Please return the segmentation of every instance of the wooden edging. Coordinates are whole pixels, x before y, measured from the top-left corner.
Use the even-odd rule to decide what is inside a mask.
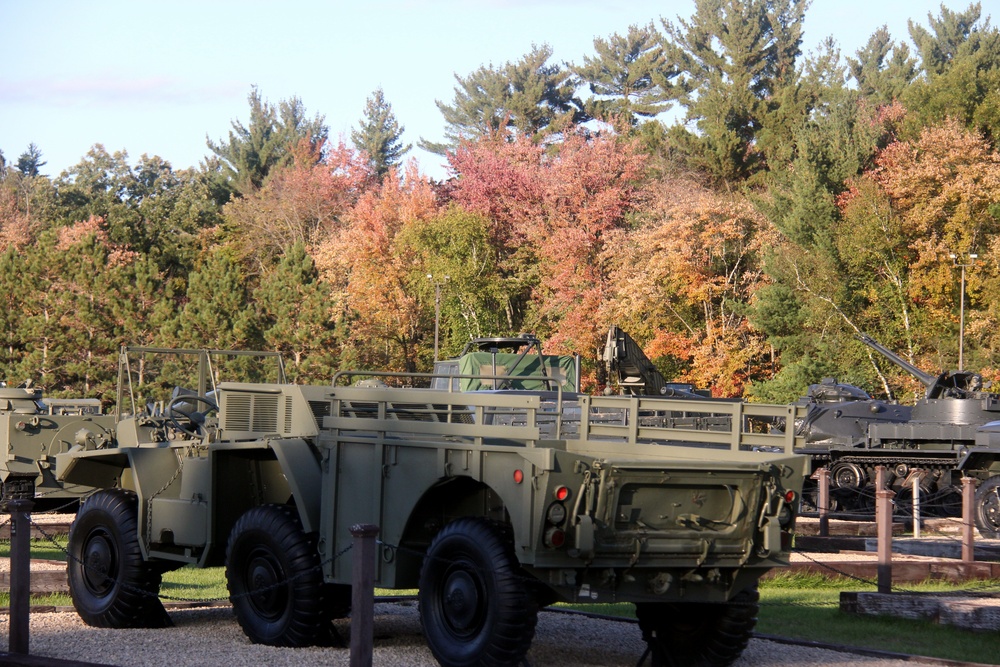
[[[979,561],[965,562],[952,559],[942,559],[930,561],[892,561],[892,579],[894,583],[913,583],[931,580],[963,581],[968,580],[1000,579],[1000,563]],[[765,574],[763,578],[768,578],[786,573],[806,573],[827,576],[843,576],[871,580],[876,579],[878,563],[873,561],[867,562],[814,560],[816,561],[796,562],[784,567],[774,569]]]

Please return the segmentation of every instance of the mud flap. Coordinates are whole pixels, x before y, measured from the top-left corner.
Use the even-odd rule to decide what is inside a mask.
[[[584,559],[589,559],[593,558],[595,552],[594,525],[593,519],[588,515],[578,515],[575,536],[575,548]]]
[[[767,517],[763,519],[760,527],[763,539],[763,543],[758,548],[758,555],[762,557],[770,556],[773,553],[780,552],[782,548],[782,531],[779,522],[774,518]]]

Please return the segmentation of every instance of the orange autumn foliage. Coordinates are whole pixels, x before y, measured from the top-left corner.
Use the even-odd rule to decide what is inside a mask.
[[[675,379],[710,388],[716,396],[738,396],[749,381],[760,378],[768,349],[761,334],[750,327],[743,312],[733,304],[748,303],[765,280],[759,261],[760,252],[774,241],[771,228],[747,201],[737,196],[716,194],[690,179],[674,178],[656,185],[642,217],[643,225],[616,247],[611,284],[615,286],[614,296],[608,300],[604,319],[625,323],[645,346],[650,358],[669,356],[688,368],[685,373]]]
[[[314,257],[322,278],[332,285],[348,327],[345,344],[353,349],[360,363],[389,370],[416,370],[416,345],[420,338],[423,306],[409,282],[416,259],[396,243],[397,235],[409,225],[418,225],[430,219],[437,211],[436,196],[430,184],[411,166],[403,179],[399,179],[394,169],[390,170],[378,188],[365,193],[346,216],[341,231],[328,237],[315,247]]]

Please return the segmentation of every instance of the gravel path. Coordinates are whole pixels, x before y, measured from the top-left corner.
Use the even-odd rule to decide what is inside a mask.
[[[61,612],[32,614],[29,652],[33,655],[103,663],[109,665],[155,667],[183,667],[188,665],[236,667],[281,666],[309,667],[349,665],[349,651],[345,648],[277,648],[250,644],[227,607],[170,611],[176,627],[162,630],[110,630],[91,628],[83,624],[75,613]],[[557,613],[542,612],[528,661],[534,667],[576,665],[582,667],[634,667],[645,648],[636,625]],[[433,667],[437,664],[423,641],[415,602],[376,604],[374,655],[375,666]],[[826,650],[786,645],[755,639],[734,667],[799,667],[817,665],[829,667],[918,667],[935,663],[878,659]],[[0,619],[1,648],[6,649],[9,619],[4,615]],[[336,626],[346,642],[349,636],[349,622],[340,620]]]

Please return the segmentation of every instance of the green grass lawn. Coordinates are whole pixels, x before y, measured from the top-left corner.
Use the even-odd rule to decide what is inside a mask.
[[[1000,634],[968,631],[927,621],[887,617],[864,616],[841,612],[839,608],[840,591],[876,591],[877,587],[848,579],[786,574],[761,582],[761,604],[757,632],[770,635],[956,660],[995,664],[1000,654]],[[951,583],[939,581],[905,585],[905,591],[934,592],[950,592],[966,589],[1000,591],[1000,581]]]
[[[1000,633],[977,633],[924,621],[848,614],[839,610],[840,591],[875,591],[875,586],[847,579],[807,575],[783,574],[760,583],[761,600],[757,632],[763,634],[956,660],[994,664],[1000,654]],[[185,567],[163,575],[161,594],[165,601],[203,601],[226,600],[228,596],[223,567],[200,569]],[[907,591],[946,592],[972,588],[1000,592],[1000,581],[951,583],[935,581],[904,586]],[[595,613],[634,617],[634,607],[627,603],[606,605],[559,605]],[[32,548],[32,557],[65,560],[65,537],[57,545],[39,541]],[[33,598],[34,605],[71,606],[69,595],[54,594]],[[9,543],[0,542],[0,557],[9,557]],[[0,608],[9,605],[9,595],[0,592]],[[379,590],[383,595],[412,594],[416,592]]]
[[[1000,634],[972,632],[925,621],[857,615],[841,612],[839,606],[840,591],[875,591],[878,587],[843,578],[828,578],[817,575],[792,575],[788,574],[762,581],[760,588],[761,599],[756,633],[766,635],[947,659],[994,664],[1000,654]],[[966,588],[1000,591],[1000,581],[953,583],[934,581],[917,584],[906,584],[906,591],[935,592],[952,592]],[[634,618],[634,606],[627,603],[604,605],[578,605],[562,604],[558,606],[590,612]]]

